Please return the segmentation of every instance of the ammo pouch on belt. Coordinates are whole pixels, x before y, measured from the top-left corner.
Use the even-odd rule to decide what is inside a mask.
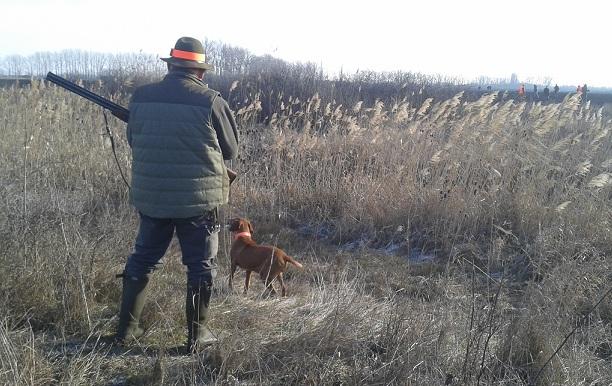
[[[204,225],[209,235],[211,235],[220,231],[220,224],[218,218],[218,209],[216,206],[215,208],[206,212],[196,219],[192,224],[195,226]]]

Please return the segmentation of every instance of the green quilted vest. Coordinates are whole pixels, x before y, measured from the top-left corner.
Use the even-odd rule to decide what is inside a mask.
[[[161,82],[140,87],[135,92],[130,103],[130,117],[128,125],[128,140],[132,149],[132,185],[130,195],[130,201],[139,211],[148,216],[158,218],[183,218],[196,216],[228,202],[229,183],[221,151],[211,119],[211,107],[214,100],[219,94],[205,85],[193,75],[171,72]]]

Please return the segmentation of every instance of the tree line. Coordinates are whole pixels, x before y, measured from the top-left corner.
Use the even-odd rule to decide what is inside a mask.
[[[205,40],[206,60],[215,66],[215,70],[206,75],[206,82],[213,88],[220,91],[229,101],[233,108],[240,108],[258,99],[261,106],[260,119],[264,121],[283,106],[296,100],[304,101],[316,94],[323,104],[330,103],[337,105],[350,106],[361,101],[367,106],[379,101],[386,103],[409,101],[416,104],[430,97],[438,99],[447,98],[466,88],[459,79],[450,77],[409,72],[388,72],[358,71],[352,74],[329,75],[319,66],[313,63],[292,63],[267,55],[255,55],[243,48],[229,45],[222,42]],[[129,93],[136,86],[160,79],[166,71],[166,65],[154,55],[146,53],[104,53],[79,50],[65,50],[58,52],[40,52],[27,56],[13,55],[0,58],[0,75],[41,77],[50,71],[73,80],[101,81],[106,92],[110,94],[120,91]]]

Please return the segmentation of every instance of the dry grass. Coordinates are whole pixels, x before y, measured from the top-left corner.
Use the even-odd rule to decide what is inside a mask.
[[[228,241],[223,233],[220,254],[220,277],[213,303],[213,329],[222,333],[220,344],[199,357],[172,356],[170,347],[183,343],[184,274],[175,244],[152,281],[152,295],[143,319],[149,330],[139,346],[126,353],[97,340],[113,330],[121,290],[114,274],[121,271],[138,225],[105,139],[101,112],[93,106],[58,89],[35,85],[32,89],[0,90],[1,163],[0,180],[0,307],[5,311],[0,322],[0,384],[423,384],[529,384],[563,338],[577,323],[580,327],[538,379],[537,384],[611,384],[612,308],[609,298],[596,311],[584,317],[610,281],[612,172],[611,117],[571,96],[559,104],[528,104],[492,94],[470,103],[460,94],[446,101],[427,100],[417,107],[404,100],[393,104],[322,105],[317,95],[305,101],[293,101],[275,114],[268,128],[252,124],[260,106],[256,100],[237,113],[242,129],[242,156],[231,165],[241,173],[232,193],[232,205],[224,210],[224,217],[238,214],[253,219],[257,241],[279,245],[306,265],[305,272],[289,271],[289,299],[261,299],[258,294],[264,287],[256,282],[249,297],[230,293],[226,286]],[[127,170],[130,156],[119,123],[114,123],[122,166]],[[419,254],[435,256],[434,261],[407,260]]]

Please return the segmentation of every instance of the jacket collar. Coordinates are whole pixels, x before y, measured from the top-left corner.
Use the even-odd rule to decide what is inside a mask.
[[[182,71],[176,71],[176,70],[168,73],[164,78],[164,80],[175,79],[187,79],[196,83],[203,86],[207,87],[208,85],[206,84],[196,76],[190,73]]]

